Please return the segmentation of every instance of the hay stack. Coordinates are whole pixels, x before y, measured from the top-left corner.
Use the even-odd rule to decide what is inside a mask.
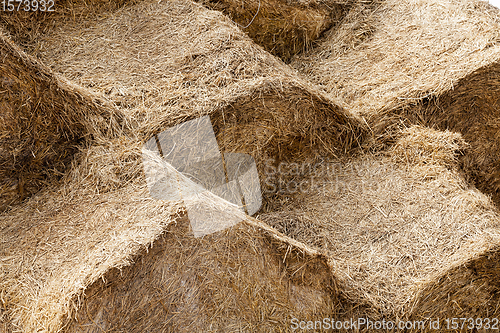
[[[221,11],[237,23],[241,29],[247,33],[256,43],[262,46],[268,51],[287,62],[296,54],[304,51],[310,48],[315,40],[319,38],[322,33],[336,25],[343,17],[353,4],[354,0],[314,1],[250,0],[243,1],[221,0],[205,0],[200,2],[212,9]]]
[[[53,106],[54,117],[64,124],[84,118],[81,131],[61,141],[75,149],[69,160],[71,167],[64,172],[60,181],[44,188],[0,215],[0,316],[9,322],[8,330],[56,332],[67,326],[71,332],[89,324],[132,331],[163,329],[173,331],[187,323],[186,330],[207,325],[215,331],[227,328],[275,330],[283,329],[290,316],[312,318],[313,313],[329,315],[343,310],[334,275],[321,254],[251,219],[201,240],[193,237],[185,223],[185,208],[178,202],[155,200],[150,197],[142,165],[142,145],[156,133],[187,120],[210,114],[222,150],[253,154],[257,162],[271,157],[278,160],[311,158],[324,153],[339,154],[353,146],[363,130],[356,119],[345,114],[342,109],[312,86],[300,79],[295,72],[257,46],[221,14],[186,1],[145,1],[106,12],[85,22],[75,14],[80,8],[85,13],[83,4],[78,2],[35,33],[34,39],[25,39],[23,47],[31,56],[16,48],[17,58],[36,62],[35,56],[50,67],[24,67],[28,83],[12,74],[22,84],[29,84],[34,95],[42,86],[47,96],[67,96],[59,81],[87,94],[81,98],[67,98]],[[101,116],[107,108],[121,117],[123,126],[114,125],[114,118]],[[14,39],[23,34],[22,23],[8,26]],[[92,109],[92,101],[101,101],[103,108]],[[15,68],[16,56],[5,69]],[[246,309],[244,318],[237,314]],[[151,274],[150,269],[162,274]]]
[[[471,146],[466,158],[466,165],[479,188],[494,197],[499,204],[500,160],[498,122],[498,67],[497,62],[500,58],[500,11],[486,2],[475,0],[448,1],[418,0],[395,1],[391,0],[358,6],[356,10],[351,10],[341,26],[330,32],[315,50],[294,60],[293,64],[316,83],[321,85],[331,97],[341,101],[342,106],[366,118],[376,136],[387,136],[391,139],[399,129],[401,123],[419,124],[444,130],[448,129],[461,133]]]
[[[500,242],[500,216],[490,199],[466,183],[458,170],[457,153],[464,148],[464,142],[460,135],[452,132],[440,132],[426,128],[412,127],[403,132],[389,153],[378,156],[363,156],[345,161],[333,161],[317,167],[314,172],[295,179],[297,185],[304,181],[303,193],[296,193],[296,199],[280,212],[263,214],[259,218],[291,237],[328,253],[332,270],[336,272],[341,290],[346,291],[352,301],[358,304],[367,304],[385,320],[407,319],[416,320],[461,317],[483,318],[498,316],[498,246]],[[268,185],[277,182],[278,175],[268,178]]]
[[[23,44],[24,50],[36,57],[58,74],[88,89],[100,103],[107,104],[129,121],[137,140],[146,141],[155,133],[186,120],[210,114],[222,150],[250,153],[258,160],[262,161],[270,157],[278,161],[287,158],[303,158],[346,151],[357,142],[362,133],[359,121],[348,115],[332,101],[307,82],[299,78],[295,72],[258,47],[221,14],[190,3],[172,2],[134,4],[126,1],[121,7],[108,2],[91,3],[77,2],[61,2],[58,13],[35,14],[13,13],[2,17],[13,39]],[[5,177],[4,191],[18,192],[18,175]],[[81,136],[73,134],[57,149],[62,150]],[[36,91],[51,92],[32,80],[28,80]],[[28,122],[23,124],[24,131],[31,131],[35,125]],[[116,126],[101,124],[109,132]],[[21,144],[12,142],[13,151]],[[7,128],[8,136],[13,136],[12,130]],[[15,104],[14,96],[9,96],[10,100]],[[29,159],[32,154],[25,152]]]

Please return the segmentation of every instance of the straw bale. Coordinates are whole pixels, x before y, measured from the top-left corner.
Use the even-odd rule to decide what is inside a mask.
[[[0,215],[0,271],[1,309],[11,326],[6,332],[20,331],[55,332],[66,326],[65,331],[93,331],[97,329],[113,329],[131,332],[164,330],[169,332],[210,330],[223,331],[229,327],[253,331],[287,331],[291,318],[312,319],[319,315],[327,317],[347,313],[358,306],[344,299],[337,287],[335,275],[323,254],[281,234],[259,221],[250,217],[233,227],[202,238],[195,238],[189,226],[184,205],[178,202],[151,199],[142,168],[141,143],[119,138],[110,141],[108,145],[90,147],[78,157],[79,163],[63,179],[63,186],[43,189],[23,203]],[[222,199],[215,198],[212,204],[225,206]]]
[[[98,196],[86,187],[74,185],[51,192],[43,190],[30,198],[26,203],[13,207],[9,214],[0,215],[0,229],[2,233],[0,277],[2,294],[2,306],[15,328],[23,331],[54,332],[69,324],[69,331],[92,331],[97,324],[103,329],[115,329],[133,332],[152,330],[178,331],[182,326],[185,330],[212,327],[215,332],[225,327],[256,328],[286,327],[291,315],[307,318],[317,314],[327,315],[334,312],[334,302],[338,302],[334,278],[324,257],[319,253],[283,236],[260,222],[253,220],[201,239],[194,238],[187,222],[184,208],[175,202],[150,199],[143,176],[127,186]],[[82,292],[89,287],[83,299]]]
[[[1,275],[2,304],[14,326],[24,331],[52,332],[59,330],[65,317],[75,306],[75,299],[83,289],[101,276],[111,267],[119,267],[130,263],[130,258],[146,244],[150,244],[171,220],[175,209],[143,196],[136,195],[130,187],[98,197],[92,194],[75,192],[69,193],[43,190],[29,199],[27,203],[13,207],[10,214],[1,216],[2,243],[1,250],[2,263],[0,275]]]
[[[258,44],[271,53],[279,57],[287,63],[293,56],[310,48],[315,40],[320,37],[322,33],[336,25],[343,17],[352,5],[353,0],[314,1],[252,0],[239,1],[223,0],[205,0],[200,2],[209,8],[221,11],[229,17]]]
[[[30,51],[56,72],[110,101],[133,122],[134,134],[140,140],[146,141],[154,134],[183,121],[210,114],[221,150],[249,153],[258,161],[271,157],[277,160],[284,158],[301,158],[340,153],[359,143],[364,131],[360,121],[337,106],[336,102],[328,98],[313,85],[300,78],[297,73],[255,44],[226,17],[220,13],[208,10],[198,4],[178,1],[154,2],[145,1],[102,14],[99,18],[91,18],[84,23],[69,16],[55,16],[61,20],[54,27],[41,30],[32,45],[24,49]],[[78,11],[76,4],[72,9]]]
[[[461,133],[471,146],[466,155],[465,165],[476,186],[495,198],[496,204],[500,203],[499,188],[500,177],[498,139],[498,61],[500,57],[500,11],[484,1],[474,0],[451,1],[415,0],[396,1],[390,0],[361,5],[349,12],[342,25],[328,33],[317,48],[307,54],[296,57],[292,64],[348,109],[366,119],[376,138],[392,144],[402,125],[419,124],[443,130],[449,129]]]
[[[367,115],[380,112],[385,109],[393,109],[409,104],[425,97],[437,96],[452,89],[459,80],[484,66],[495,62],[500,51],[498,43],[500,18],[498,10],[483,1],[475,0],[444,1],[418,0],[390,1],[375,1],[359,5],[356,9],[349,12],[342,25],[328,33],[317,48],[306,54],[297,56],[292,64],[308,75],[310,79],[320,84],[327,92],[336,96],[357,113]]]
[[[121,136],[100,145],[94,145],[78,153],[71,170],[63,177],[62,185],[43,189],[23,203],[0,215],[0,308],[7,324],[7,333],[18,330],[30,332],[83,331],[88,332],[103,329],[132,332],[147,331],[224,331],[228,328],[253,331],[287,331],[292,317],[314,320],[319,316],[346,316],[350,313],[364,311],[363,307],[345,299],[338,288],[334,272],[322,253],[279,233],[265,224],[249,217],[232,228],[201,238],[194,238],[186,217],[185,207],[179,202],[152,199],[144,176],[142,162],[142,143]],[[215,196],[212,204],[226,206]]]
[[[241,224],[231,229],[196,240],[190,233],[186,219],[177,221],[154,245],[148,252],[144,251],[135,261],[134,265],[121,270],[113,269],[86,291],[82,306],[75,319],[69,325],[67,332],[91,332],[96,329],[108,330],[112,328],[130,332],[202,332],[237,331],[266,332],[286,331],[292,317],[311,319],[317,316],[328,316],[335,312],[334,306],[336,291],[326,260],[309,252],[303,247],[296,247],[290,244],[279,242],[254,224]]]
[[[0,126],[0,210],[25,199],[48,183],[56,181],[67,169],[78,146],[84,145],[90,141],[102,138],[110,138],[122,132],[124,119],[120,112],[94,97],[88,92],[54,73],[34,58],[26,54],[0,31],[0,51],[2,55],[2,62],[0,66],[0,106],[2,110]]]
[[[344,160],[336,160],[323,164],[312,173],[307,173],[295,179],[296,184],[306,180],[308,185],[280,211],[262,214],[258,218],[294,239],[327,252],[332,268],[338,278],[340,289],[345,291],[352,301],[358,304],[367,304],[387,320],[424,318],[485,317],[498,315],[497,263],[496,259],[500,236],[500,215],[489,198],[467,183],[460,172],[458,156],[466,144],[460,134],[433,130],[416,126],[407,129],[399,135],[397,142],[389,152],[376,155],[364,155]],[[270,178],[268,184],[278,180]]]

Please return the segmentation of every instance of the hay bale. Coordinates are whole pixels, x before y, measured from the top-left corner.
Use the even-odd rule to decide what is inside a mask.
[[[43,189],[25,202],[0,215],[0,305],[7,332],[22,331],[55,332],[65,327],[66,331],[92,331],[96,329],[116,329],[127,331],[161,330],[177,332],[181,329],[223,331],[228,327],[244,329],[275,331],[289,327],[291,318],[314,320],[317,315],[328,317],[358,311],[358,306],[344,299],[337,287],[335,276],[323,254],[281,234],[268,226],[250,217],[233,227],[202,238],[195,238],[187,220],[185,207],[179,202],[152,199],[142,167],[142,144],[126,138],[117,138],[105,144],[92,146],[79,154],[78,163],[64,177],[60,189]]]
[[[336,286],[335,277],[323,254],[281,234],[264,224],[250,217],[234,227],[202,238],[195,238],[187,220],[185,208],[179,202],[151,199],[142,164],[142,144],[122,138],[110,140],[107,145],[90,147],[77,159],[81,162],[63,177],[63,186],[56,190],[44,189],[25,202],[0,215],[0,282],[2,315],[11,326],[6,332],[21,331],[54,332],[65,326],[67,331],[88,331],[112,328],[127,331],[161,330],[178,332],[180,328],[201,330],[211,326],[213,331],[222,331],[227,327],[274,331],[288,327],[291,318],[314,319],[318,314],[326,317],[355,309],[356,305],[344,300]]]
[[[370,318],[415,318],[446,315],[496,316],[497,287],[490,277],[496,272],[496,244],[500,244],[498,213],[488,199],[466,183],[459,170],[456,153],[466,148],[462,138],[454,133],[412,127],[402,134],[387,155],[367,156],[351,160],[330,178],[319,175],[321,187],[299,194],[283,192],[289,204],[280,211],[259,216],[289,237],[251,218],[230,229],[196,240],[187,227],[185,209],[177,202],[151,199],[142,168],[142,144],[153,135],[183,121],[210,114],[220,146],[225,150],[252,154],[258,163],[261,177],[283,163],[315,161],[313,157],[342,155],[357,143],[364,131],[357,119],[345,114],[341,106],[257,46],[222,15],[186,1],[152,2],[147,1],[115,9],[84,22],[62,15],[51,28],[42,29],[24,49],[50,65],[54,77],[66,76],[87,90],[90,100],[108,101],[128,122],[123,135],[109,135],[107,122],[95,126],[104,134],[90,138],[79,150],[58,186],[42,189],[25,202],[0,215],[0,307],[2,321],[8,321],[7,330],[40,331],[112,329],[128,331],[198,329],[272,331],[289,330],[289,317],[314,320],[320,317],[352,317],[352,313],[369,314]],[[68,104],[79,112],[88,108],[70,100]],[[287,174],[292,180],[300,175],[294,171]],[[359,35],[359,46],[368,41]],[[225,202],[215,200],[224,209]],[[448,296],[457,303],[447,303]]]
[[[407,0],[405,1],[384,1],[361,4],[349,12],[342,25],[328,33],[317,48],[306,54],[296,57],[292,64],[306,74],[310,79],[319,84],[330,94],[336,96],[357,113],[365,115],[378,113],[384,109],[393,109],[413,103],[425,97],[437,96],[453,88],[458,80],[495,61],[499,52],[498,47],[498,26],[500,22],[498,10],[483,1],[476,0],[444,1],[438,2],[430,0],[419,1]]]
[[[0,288],[2,292],[2,308],[15,329],[24,331],[55,332],[69,324],[68,331],[91,331],[97,327],[137,332],[149,329],[173,331],[212,327],[215,332],[228,326],[270,329],[287,326],[290,316],[310,318],[316,313],[328,315],[338,310],[338,294],[330,269],[322,255],[254,220],[241,223],[233,228],[200,239],[194,237],[187,222],[184,208],[175,202],[151,199],[144,177],[140,177],[126,187],[97,196],[85,186],[70,184],[56,192],[39,192],[27,202],[11,209],[9,214],[0,215],[1,245]]]
[[[159,331],[176,332],[245,330],[250,331],[280,331],[290,325],[290,318],[299,317],[312,320],[318,315],[327,317],[336,311],[336,290],[326,260],[303,247],[298,247],[274,239],[257,225],[242,224],[235,228],[200,239],[196,239],[188,233],[187,221],[180,220],[161,237],[148,252],[144,251],[135,261],[136,263],[121,270],[113,269],[87,290],[80,310],[69,325],[67,332],[90,332],[98,328],[103,329],[117,328],[129,332]]]
[[[304,51],[310,48],[315,40],[320,37],[322,33],[336,25],[343,17],[352,5],[353,0],[329,1],[308,1],[258,0],[235,1],[221,0],[207,0],[199,2],[210,8],[221,11],[229,17],[258,44],[268,51],[287,62],[296,54]]]
[[[44,190],[30,198],[26,204],[17,205],[10,210],[10,214],[1,216],[2,241],[0,251],[2,259],[1,272],[1,289],[3,294],[2,305],[14,327],[26,331],[52,332],[59,330],[69,312],[75,308],[82,290],[98,278],[111,267],[119,267],[129,264],[131,257],[145,245],[153,242],[162,228],[172,220],[173,209],[145,197],[140,197],[131,193],[133,189],[129,187],[120,191],[98,197],[82,190],[71,192],[48,192]],[[22,257],[31,259],[23,264]]]
[[[465,143],[460,134],[412,126],[402,133],[393,148],[387,154],[365,155],[347,160],[338,160],[318,166],[313,172],[295,177],[296,198],[280,211],[260,215],[259,218],[292,238],[326,252],[333,270],[338,278],[340,287],[355,304],[367,304],[385,320],[417,319],[465,317],[484,318],[498,316],[498,290],[496,281],[498,248],[500,237],[500,215],[490,199],[466,183],[459,170],[458,154],[464,147]],[[277,173],[266,180],[268,184],[276,184],[281,176]],[[290,166],[283,165],[280,170],[290,172]]]
[[[329,33],[318,47],[306,55],[297,57],[292,64],[315,82],[321,85],[332,98],[337,98],[345,108],[366,118],[377,139],[392,143],[402,124],[419,124],[443,130],[449,129],[460,133],[471,145],[466,158],[466,166],[477,187],[489,194],[499,203],[499,186],[500,178],[498,140],[498,76],[500,12],[494,7],[483,1],[413,1],[377,1],[370,5],[361,5],[355,10],[351,10],[341,26]]]
[[[78,147],[85,145],[91,140],[110,138],[121,133],[123,129],[124,118],[119,111],[114,109],[84,89],[55,74],[48,68],[32,57],[26,54],[0,31],[0,51],[2,55],[2,62],[0,66],[0,91],[1,97],[0,106],[2,110],[0,125],[0,211],[25,199],[47,184],[55,181],[66,172]]]
[[[110,101],[133,121],[134,134],[138,140],[146,141],[154,134],[187,120],[210,114],[221,149],[230,152],[236,151],[251,154],[258,162],[271,158],[278,160],[289,158],[301,159],[328,154],[339,154],[358,144],[363,134],[363,128],[359,120],[349,115],[315,87],[299,77],[297,73],[257,46],[228,19],[219,13],[205,9],[200,5],[182,1],[154,2],[145,1],[105,13],[100,17],[83,22],[70,16],[55,16],[55,28],[40,30],[34,45],[24,47],[28,51],[36,48],[36,55],[56,72]],[[77,11],[81,8],[74,5],[72,10]]]

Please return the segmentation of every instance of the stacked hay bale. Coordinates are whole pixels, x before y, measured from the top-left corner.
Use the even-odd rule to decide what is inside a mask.
[[[330,265],[337,275],[340,286],[356,304],[366,304],[386,320],[412,320],[425,321],[450,318],[493,318],[498,315],[498,282],[496,276],[498,269],[498,247],[500,240],[500,216],[489,198],[467,183],[458,170],[457,155],[464,147],[465,142],[458,133],[436,131],[428,128],[412,127],[403,132],[391,150],[378,156],[364,155],[353,159],[332,161],[321,165],[303,178],[296,177],[295,181],[308,183],[293,201],[280,212],[262,214],[259,218],[291,237],[310,246],[327,251]],[[268,182],[277,181],[278,174]]]
[[[64,14],[86,10],[78,2],[58,16],[24,47],[30,55],[17,48],[3,35],[2,43],[16,50],[18,58],[31,65],[18,66],[15,73],[16,55],[1,68],[13,79],[33,78],[30,90],[33,96],[43,88],[45,96],[68,96],[64,83],[80,94],[62,101],[46,107],[62,125],[80,120],[75,136],[61,136],[61,150],[55,150],[54,157],[68,159],[69,169],[61,170],[62,180],[40,189],[24,202],[13,205],[0,216],[0,271],[1,317],[9,322],[9,330],[48,332],[112,327],[129,331],[193,329],[211,327],[215,331],[226,328],[274,331],[285,327],[292,316],[308,319],[318,313],[327,316],[356,306],[342,300],[335,283],[335,277],[322,254],[301,244],[250,218],[231,229],[218,232],[201,240],[194,238],[186,223],[185,209],[180,202],[150,198],[142,164],[142,146],[153,135],[186,120],[210,115],[220,147],[226,151],[249,153],[257,160],[294,158],[305,159],[326,154],[341,154],[355,145],[363,130],[357,121],[311,85],[299,78],[295,72],[257,46],[221,14],[187,1],[143,1],[106,12],[82,24],[80,17]],[[10,33],[14,39],[23,34],[12,16]],[[75,149],[66,154],[65,143]],[[36,106],[25,111],[36,114]],[[13,98],[13,115],[18,110]]]
[[[258,157],[264,154],[278,154],[285,156],[285,151],[295,145],[315,154],[333,153],[348,150],[361,134],[358,123],[312,85],[300,78],[297,73],[257,46],[234,26],[232,22],[219,13],[202,9],[196,6],[162,3],[162,6],[144,4],[122,8],[106,20],[96,19],[92,25],[88,20],[84,26],[68,17],[61,19],[56,28],[38,36],[35,54],[55,71],[111,101],[134,121],[138,136],[145,139],[165,128],[195,117],[210,114],[219,141],[225,150],[241,149]],[[243,134],[251,130],[252,137]],[[164,10],[178,15],[167,15]]]
[[[39,18],[38,34],[23,42],[26,50],[36,56],[56,72],[90,90],[103,101],[108,101],[133,124],[138,140],[146,140],[163,129],[194,117],[210,114],[221,146],[225,150],[251,153],[257,158],[263,159],[272,156],[278,160],[286,157],[289,153],[315,155],[345,151],[357,141],[361,133],[355,119],[345,115],[343,111],[311,85],[301,79],[291,70],[255,45],[220,14],[195,8],[174,9],[175,5],[164,4],[166,10],[184,15],[183,10],[192,12],[198,20],[196,24],[182,16],[165,16],[156,6],[128,7],[117,10],[121,14],[105,20],[106,12],[94,13],[92,7],[76,1],[51,18],[51,23],[43,25],[47,18]],[[6,20],[11,34],[20,42],[25,34],[22,26],[27,14],[20,13],[17,22],[13,13]],[[314,111],[315,117],[308,116]],[[89,17],[96,17],[93,22]]]
[[[459,134],[418,127],[391,130],[401,118],[411,124],[420,113],[428,124],[440,108],[430,109],[422,99],[429,91],[442,98],[452,91],[442,83],[453,68],[450,85],[470,78],[499,54],[494,42],[495,12],[479,3],[387,2],[360,2],[350,9],[344,28],[333,30],[318,50],[295,60],[295,65],[327,90],[326,94],[247,38],[226,16],[188,1],[145,1],[116,2],[66,2],[57,15],[15,13],[0,16],[12,38],[22,45],[24,52],[2,34],[2,47],[9,60],[0,67],[8,99],[1,100],[9,111],[0,138],[26,154],[34,146],[36,122],[27,122],[24,130],[34,137],[25,147],[13,125],[43,109],[50,116],[46,136],[61,132],[63,138],[47,140],[50,159],[35,171],[62,174],[55,184],[37,187],[23,203],[9,201],[10,208],[0,215],[0,330],[41,332],[114,330],[131,331],[289,331],[292,318],[306,320],[355,318],[423,320],[456,317],[492,317],[497,315],[498,284],[492,277],[499,271],[496,262],[500,240],[500,216],[490,200],[466,182],[456,157],[470,149]],[[151,199],[142,163],[144,142],[171,126],[209,114],[219,144],[223,151],[251,154],[255,158],[268,201],[280,188],[283,207],[272,203],[259,217],[272,227],[242,213],[216,195],[210,205],[244,222],[198,239],[188,225],[185,202]],[[456,44],[456,35],[444,35],[439,51],[423,51],[420,57],[442,56],[422,71],[414,69],[422,63],[407,56],[417,39],[435,42],[436,31],[470,14],[477,21],[461,23],[481,35],[476,44]],[[363,139],[364,129],[357,117],[347,114],[339,104],[350,108],[366,120],[378,137],[383,123],[394,143],[388,152],[354,157],[346,155]],[[451,68],[451,54],[468,55],[470,59]],[[3,150],[0,166],[17,160]],[[405,71],[390,72],[387,67],[393,60]],[[415,24],[426,18],[442,25]],[[272,182],[284,176],[285,188]],[[33,18],[27,30],[22,19]],[[405,30],[411,38],[397,38]],[[430,26],[436,30],[425,38]],[[41,101],[30,107],[32,98]]]
[[[480,189],[491,195],[499,203],[499,167],[498,96],[497,63],[500,58],[499,34],[500,28],[500,13],[496,8],[483,1],[388,1],[358,6],[356,10],[351,10],[340,27],[328,33],[318,48],[295,59],[292,64],[317,84],[321,85],[332,98],[337,98],[344,107],[366,118],[376,137],[386,139],[393,143],[394,134],[398,132],[402,123],[424,125],[444,130],[449,129],[461,133],[470,146],[465,162],[472,178]]]
[[[147,186],[140,187],[139,182],[125,188],[96,196],[80,190],[67,193],[56,192],[36,194],[28,203],[13,208],[9,216],[2,216],[2,306],[15,329],[26,331],[55,332],[66,326],[68,331],[88,331],[114,328],[134,332],[147,330],[181,332],[195,331],[210,327],[216,332],[230,326],[235,329],[272,330],[286,326],[292,316],[311,320],[317,314],[328,316],[339,309],[339,299],[333,276],[325,259],[321,254],[283,236],[266,226],[252,221],[240,223],[236,227],[201,238],[194,238],[189,226],[183,208],[168,201],[158,201],[149,197]]]

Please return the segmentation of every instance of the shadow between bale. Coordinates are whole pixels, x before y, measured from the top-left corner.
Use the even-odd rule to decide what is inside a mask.
[[[83,146],[100,139],[113,137],[123,132],[124,118],[121,114],[91,93],[55,74],[37,60],[25,53],[0,31],[0,51],[2,55],[2,62],[0,66],[0,106],[2,110],[0,128],[0,210],[4,210],[11,205],[19,203],[48,184],[55,182],[67,171],[73,159],[73,155]]]
[[[238,99],[221,110],[211,115],[214,129],[221,152],[241,152],[250,154],[255,158],[259,175],[261,189],[267,188],[266,180],[271,169],[277,169],[280,164],[302,164],[313,165],[329,158],[344,156],[351,154],[353,150],[361,144],[366,134],[365,128],[354,119],[345,114],[343,110],[326,99],[299,86],[291,86],[285,85],[283,90],[278,90],[274,87],[259,87],[258,91]],[[263,210],[279,209],[280,201],[274,193],[263,191]]]
[[[467,174],[469,180],[478,188],[492,197],[496,204],[500,204],[500,110],[500,82],[497,78],[500,74],[500,66],[497,62],[477,70],[459,81],[452,90],[447,91],[438,97],[434,97],[422,100],[415,105],[383,113],[375,117],[373,121],[373,130],[376,136],[380,136],[380,141],[389,144],[393,141],[393,135],[399,131],[401,127],[419,124],[443,130],[450,130],[460,132],[469,145],[464,151],[461,159],[462,167]]]
[[[247,1],[215,0],[203,0],[199,2],[211,9],[218,10],[229,16],[251,38],[269,52],[288,63],[295,54],[309,50],[313,44],[324,32],[338,24],[343,18],[355,1],[349,0],[320,2],[314,1],[290,2],[279,0],[251,0]]]

